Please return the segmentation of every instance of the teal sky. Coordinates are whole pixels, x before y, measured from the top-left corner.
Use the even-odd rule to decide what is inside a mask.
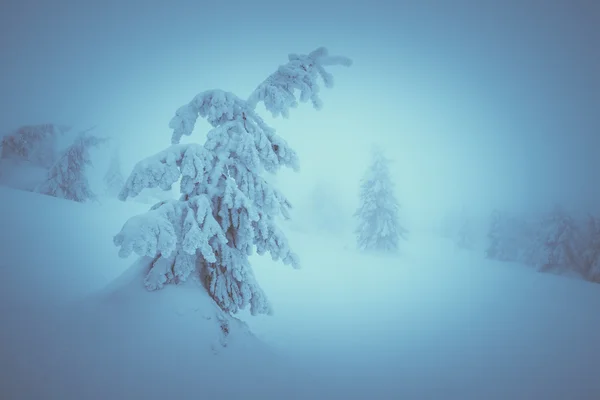
[[[486,211],[489,207],[534,208],[563,201],[577,208],[600,208],[600,187],[598,183],[600,136],[600,1],[382,1],[222,2],[188,1],[156,2],[128,1],[4,1],[0,7],[0,132],[25,124],[55,122],[84,127],[98,124],[98,132],[121,138],[125,168],[170,144],[169,121],[176,109],[201,91],[218,87],[246,97],[264,78],[287,60],[287,53],[307,53],[321,45],[355,60],[352,68],[333,68],[337,86],[323,93],[324,109],[316,113],[308,104],[292,113],[289,121],[266,118],[300,153],[302,170],[299,174],[285,173],[277,180],[293,201],[302,202],[318,181],[335,182],[348,209],[355,205],[359,179],[368,162],[370,144],[378,142],[395,161],[393,169],[400,201],[408,218],[418,219],[441,209],[465,205]],[[203,141],[206,125],[199,125],[195,141]]]

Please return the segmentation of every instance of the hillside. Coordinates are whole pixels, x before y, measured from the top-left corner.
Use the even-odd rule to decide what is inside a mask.
[[[0,382],[0,397],[4,399],[71,399],[194,398],[211,395],[217,398],[236,398],[242,393],[271,398],[293,389],[295,384],[287,379],[294,375],[269,348],[256,339],[240,321],[224,315],[204,292],[192,281],[182,287],[168,287],[159,292],[149,293],[143,288],[140,265],[128,268],[134,259],[120,260],[111,238],[126,218],[146,208],[138,204],[106,201],[102,204],[80,204],[35,194],[0,187],[0,240],[2,256],[0,263],[0,317],[2,321],[0,359],[3,375]]]
[[[141,268],[132,259],[119,259],[111,240],[126,218],[144,210],[145,205],[104,200],[101,204],[81,204],[0,187],[0,268],[1,368],[0,397],[8,399],[46,399],[215,398],[314,399],[421,398],[444,399],[600,399],[597,372],[600,368],[600,348],[596,342],[600,327],[600,285],[550,274],[542,274],[520,265],[489,262],[476,252],[459,251],[449,241],[414,231],[398,257],[376,257],[354,252],[352,238],[289,230],[289,240],[301,257],[303,269],[296,271],[262,257],[252,256],[256,276],[274,304],[275,316],[240,316],[247,324],[222,314],[195,282],[150,293],[141,285]]]

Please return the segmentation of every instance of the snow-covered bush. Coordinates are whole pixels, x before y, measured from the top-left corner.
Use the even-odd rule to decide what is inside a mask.
[[[50,169],[47,176],[46,180],[36,188],[36,192],[56,197],[81,202],[95,199],[95,195],[90,188],[86,174],[86,169],[91,165],[91,161],[89,152],[91,148],[106,142],[106,139],[91,135],[86,132],[83,132],[76,137],[74,141],[63,153]]]
[[[298,169],[298,156],[255,111],[259,101],[275,116],[289,116],[289,109],[310,100],[315,108],[321,108],[318,78],[322,78],[326,87],[333,87],[333,77],[323,68],[328,65],[351,65],[349,58],[329,56],[326,48],[320,48],[307,55],[289,54],[289,61],[259,85],[246,101],[232,93],[214,89],[200,93],[189,103],[179,108],[169,125],[173,130],[170,148],[137,163],[119,196],[121,200],[138,195],[143,189],[159,187],[166,191],[179,181],[181,195],[179,199],[158,203],[148,212],[129,219],[114,239],[115,245],[120,247],[119,256],[126,257],[132,253],[152,259],[144,284],[150,290],[158,289],[169,283],[181,283],[193,275],[201,279],[210,295],[223,310],[234,313],[249,306],[252,314],[271,312],[271,305],[255,279],[248,258],[256,247],[258,254],[270,253],[273,259],[298,267],[298,258],[291,250],[285,236],[275,224],[276,215],[288,216],[289,201],[261,176],[264,170],[273,173],[283,166]],[[204,144],[180,144],[181,137],[192,134],[198,117],[206,118],[212,127]]]
[[[407,231],[399,222],[399,204],[394,193],[394,185],[391,179],[389,169],[389,161],[380,149],[374,148],[372,155],[372,162],[360,184],[360,204],[354,215],[359,221],[356,231],[358,248],[363,251],[372,251],[394,252],[398,250],[400,238],[406,239]]]

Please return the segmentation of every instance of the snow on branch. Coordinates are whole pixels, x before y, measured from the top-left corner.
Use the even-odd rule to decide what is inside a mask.
[[[329,56],[327,48],[321,47],[307,55],[289,54],[289,62],[282,66],[257,87],[248,100],[249,106],[254,109],[259,102],[263,102],[267,110],[271,112],[274,117],[281,115],[286,118],[289,116],[289,109],[297,107],[299,101],[304,102],[310,100],[316,109],[320,109],[322,104],[319,94],[320,89],[317,78],[321,77],[327,89],[333,87],[333,76],[325,70],[323,66],[331,66],[335,65],[350,66],[353,62],[348,58],[341,56]],[[301,93],[298,100],[295,93],[296,89]]]
[[[241,99],[232,93],[219,90],[210,90],[197,94],[192,101],[178,109],[175,116],[170,120],[169,127],[173,129],[172,140],[172,144],[178,144],[184,135],[189,136],[193,132],[196,122],[199,117],[205,118],[214,128],[227,122],[234,120],[241,116],[247,107],[246,101]]]
[[[202,178],[207,170],[211,170],[212,155],[205,150],[203,146],[196,144],[182,144],[178,145],[173,145],[165,150],[160,152],[137,163],[119,195],[119,199],[124,201],[129,197],[136,197],[144,188],[150,188],[159,187],[163,190],[170,190],[173,184],[181,178],[182,193],[187,192],[183,189],[189,188],[191,182],[202,182]]]

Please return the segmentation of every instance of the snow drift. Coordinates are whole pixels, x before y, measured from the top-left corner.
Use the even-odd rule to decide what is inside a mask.
[[[141,210],[137,203],[78,204],[33,193],[28,193],[0,187],[0,236],[1,250],[0,317],[2,321],[0,359],[3,375],[0,381],[0,397],[8,399],[70,399],[197,398],[205,396],[217,398],[237,398],[243,395],[258,398],[281,398],[300,393],[293,380],[294,374],[270,349],[251,334],[244,323],[223,313],[195,281],[150,294],[143,286],[143,262],[129,267],[131,261],[120,259],[111,239],[125,217]]]
[[[600,324],[600,285],[536,271],[517,264],[486,261],[480,253],[457,249],[451,241],[414,231],[398,257],[361,255],[353,250],[354,239],[289,231],[288,236],[302,258],[304,269],[294,271],[255,255],[251,260],[257,279],[273,301],[275,316],[245,317],[247,325],[224,314],[194,280],[150,293],[143,287],[144,263],[131,266],[129,260],[119,258],[111,239],[127,218],[146,208],[143,204],[103,200],[102,204],[80,204],[37,194],[0,188],[0,274],[0,317],[3,323],[0,332],[0,398],[43,399],[219,398],[308,399],[430,398],[435,399],[600,399],[597,372],[600,368],[600,348],[596,345]]]

